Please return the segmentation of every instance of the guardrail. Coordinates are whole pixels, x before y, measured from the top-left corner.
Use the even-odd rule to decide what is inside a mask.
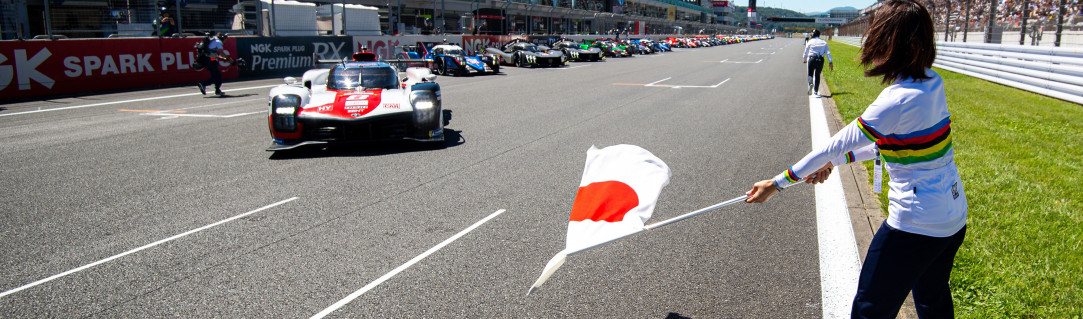
[[[937,57],[933,66],[939,68],[1063,100],[1083,104],[1083,48],[1048,47],[954,42],[937,42]],[[860,47],[863,40],[859,37],[835,37],[838,41]]]
[[[1042,47],[1011,45],[947,42],[937,42],[938,53],[934,66],[947,70],[983,79],[989,81],[1076,103],[1083,104],[1083,51],[1075,48]]]

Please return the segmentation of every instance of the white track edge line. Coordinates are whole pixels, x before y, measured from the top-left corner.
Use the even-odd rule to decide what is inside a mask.
[[[0,117],[19,115],[45,112],[75,109],[97,106],[109,105],[154,100],[188,96],[197,95],[201,95],[196,93],[188,93],[184,94],[180,94],[137,99],[117,101],[80,105],[37,110],[27,111],[5,114],[0,114]],[[278,85],[271,85],[222,90],[225,91],[235,91],[265,88],[279,86]]]
[[[857,289],[861,265],[860,259],[839,172],[835,170],[825,183],[815,185],[817,232],[821,286],[822,318],[850,318],[852,301]],[[830,141],[831,136],[828,127],[822,99],[809,95],[812,149],[820,149]]]
[[[347,304],[387,280],[432,254],[490,220],[505,212],[505,209],[500,209],[444,241],[389,272],[372,282],[335,303],[329,307],[314,315],[310,318],[316,319],[324,317]]]
[[[0,298],[56,279],[62,277],[114,260],[133,253],[137,252],[204,230],[256,213],[297,199],[299,197],[294,197],[289,199],[284,200],[235,216],[207,225],[164,239],[97,261],[93,263],[78,267],[46,278],[27,284],[23,286],[0,293]]]

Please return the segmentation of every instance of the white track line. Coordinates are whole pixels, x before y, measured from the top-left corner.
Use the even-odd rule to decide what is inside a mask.
[[[155,116],[160,116],[168,118],[187,117],[214,118],[230,118],[247,115],[262,113],[267,113],[267,111],[258,111],[254,112],[239,113],[226,115],[202,114],[194,114],[174,113],[162,112],[144,113],[140,113],[140,115]]]
[[[187,96],[202,95],[198,93],[185,93],[187,94],[182,94],[163,96],[117,101],[80,105],[37,110],[20,112],[4,114],[0,114],[0,117],[19,115],[64,110],[75,109],[98,106],[137,102],[164,99]],[[222,90],[226,92],[246,90],[266,88],[278,86],[278,84],[274,85],[271,85]]]
[[[824,183],[815,185],[817,218],[817,225],[823,318],[850,318],[852,301],[857,289],[861,263],[840,177],[838,171],[834,171]],[[827,124],[827,120],[821,98],[809,96],[811,126],[812,149],[820,149],[829,142],[831,136]]]
[[[268,209],[297,199],[299,197],[295,197],[284,200],[235,216],[204,226],[164,239],[118,254],[104,259],[45,278],[23,286],[0,293],[0,298],[56,279],[62,277],[114,260],[130,254],[134,253],[201,231]]]
[[[312,318],[322,318],[347,304],[387,280],[432,254],[488,221],[505,212],[503,208],[481,220],[444,241],[389,272],[372,282],[335,303],[329,307],[311,317]]]

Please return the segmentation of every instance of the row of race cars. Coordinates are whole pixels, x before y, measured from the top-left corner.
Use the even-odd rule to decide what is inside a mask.
[[[474,74],[499,73],[500,66],[505,65],[520,67],[556,67],[563,66],[570,62],[604,61],[607,57],[627,57],[671,51],[673,47],[684,48],[708,47],[762,39],[758,37],[723,37],[677,38],[673,37],[663,41],[656,41],[649,39],[626,39],[622,40],[606,39],[585,40],[581,42],[568,39],[561,39],[549,44],[537,44],[521,40],[514,40],[504,44],[499,48],[487,48],[482,52],[470,54],[460,46],[452,44],[420,44],[404,47],[402,54],[404,59],[423,59],[427,61],[423,64],[415,64],[410,66],[427,66],[437,74],[458,76]]]
[[[268,125],[273,141],[267,151],[284,151],[308,145],[391,140],[415,140],[437,148],[445,146],[445,126],[450,122],[450,113],[443,110],[440,87],[435,81],[436,75],[465,75],[485,73],[499,73],[501,65],[513,65],[517,67],[563,66],[570,61],[603,61],[608,57],[621,57],[667,51],[675,47],[688,48],[712,46],[772,38],[768,36],[756,37],[726,37],[670,38],[665,41],[642,39],[621,41],[601,39],[579,42],[564,38],[545,46],[517,39],[470,56],[461,46],[445,43],[404,46],[402,59],[379,60],[374,53],[363,51],[341,60],[320,60],[314,69],[306,71],[301,78],[285,77],[285,84],[272,88],[269,93]]]

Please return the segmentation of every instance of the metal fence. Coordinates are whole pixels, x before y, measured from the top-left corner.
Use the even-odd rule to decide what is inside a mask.
[[[937,56],[933,66],[938,68],[982,79],[996,83],[1075,103],[1083,104],[1083,50],[1076,48],[1066,48],[1046,46],[1026,46],[1014,44],[996,44],[949,42],[937,41]],[[839,36],[834,40],[860,47],[863,43],[863,38],[859,37]]]
[[[0,39],[84,38],[133,37],[162,36],[167,37],[198,35],[210,32],[223,32],[236,35],[269,35],[275,32],[289,33],[302,31],[307,35],[363,35],[380,34],[379,16],[374,7],[346,4],[347,0],[331,0],[318,4],[284,0],[238,1],[200,0],[47,0],[38,2],[2,0],[0,4]],[[358,20],[361,11],[368,20],[365,24]]]
[[[1083,104],[1083,51],[1070,48],[1040,47],[1013,45],[945,42],[937,42],[937,56],[934,66],[943,69],[983,79],[989,81],[1060,99]]]
[[[682,0],[655,0],[611,8],[603,5],[614,0],[443,0],[436,1],[394,0],[383,1],[369,0],[22,0],[0,0],[0,40],[27,39],[142,37],[154,36],[171,37],[189,36],[213,32],[224,32],[235,35],[290,36],[327,35],[492,34],[548,35],[555,34],[611,34],[624,33],[645,34],[709,34],[737,32],[738,28],[712,23],[715,15],[705,8]]]
[[[928,8],[932,15],[939,40],[957,42],[1016,43],[1023,45],[1046,45],[1061,46],[1063,31],[1083,31],[1083,0],[917,0]],[[840,36],[862,36],[868,24],[868,16],[866,15],[838,28]],[[880,4],[876,4],[865,10],[867,14],[874,10]]]
[[[231,3],[212,0],[55,0],[37,1],[5,1],[0,8],[0,35],[2,39],[67,38],[141,37],[152,36],[176,36],[217,31],[246,34],[251,34],[255,31],[256,13],[253,1]]]

